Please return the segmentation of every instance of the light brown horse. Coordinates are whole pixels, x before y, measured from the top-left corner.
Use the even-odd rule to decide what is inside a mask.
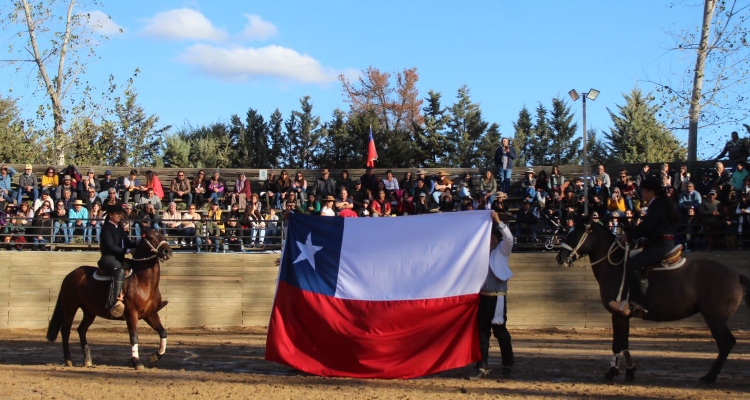
[[[132,351],[131,364],[136,370],[145,368],[139,359],[137,325],[138,321],[142,319],[159,334],[161,340],[158,351],[152,354],[150,359],[152,363],[158,361],[165,352],[167,333],[160,320],[158,313],[168,302],[162,300],[159,288],[160,274],[160,261],[165,261],[172,257],[172,250],[162,234],[155,230],[149,230],[142,235],[130,264],[133,272],[126,280],[123,288],[125,311],[121,318],[112,318],[105,307],[108,297],[110,282],[96,280],[93,275],[99,268],[91,266],[82,266],[69,273],[63,280],[54,311],[48,327],[46,338],[53,343],[61,332],[65,364],[73,367],[69,344],[70,332],[76,312],[80,308],[83,312],[83,318],[77,329],[84,355],[83,366],[93,366],[86,336],[86,332],[97,316],[108,319],[124,319],[127,323]]]
[[[660,322],[680,320],[701,313],[717,344],[719,352],[708,373],[700,379],[705,382],[714,382],[736,341],[726,323],[742,302],[743,290],[747,291],[750,284],[748,277],[717,261],[705,259],[689,259],[683,266],[677,269],[662,271],[654,271],[649,274],[649,287],[646,298],[649,311],[643,319]],[[579,222],[565,240],[557,257],[558,263],[567,267],[578,257],[588,255],[592,263],[591,267],[599,286],[602,305],[612,314],[613,338],[612,345],[613,357],[605,377],[610,380],[619,373],[618,358],[621,353],[625,357],[626,380],[635,380],[635,366],[628,347],[629,329],[629,319],[611,310],[607,304],[616,298],[622,287],[627,291],[627,282],[623,285],[624,267],[622,261],[625,256],[624,246],[619,246],[615,235],[607,228],[599,224]]]

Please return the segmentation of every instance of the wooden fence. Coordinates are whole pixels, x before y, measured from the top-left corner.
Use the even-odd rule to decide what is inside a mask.
[[[278,254],[175,254],[173,259],[162,266],[161,292],[170,303],[160,314],[167,327],[223,327],[264,326],[268,323],[278,272],[273,262]],[[589,268],[560,269],[554,261],[555,253],[515,253],[510,260],[515,275],[510,282],[508,325],[530,328],[555,327],[610,327],[610,316],[601,304],[595,279]],[[99,254],[88,252],[23,252],[1,251],[0,259],[0,329],[45,328],[55,305],[60,283],[65,275],[78,265],[95,265]],[[748,251],[688,253],[689,257],[706,257],[716,259],[750,275],[750,266],[747,262]],[[704,327],[704,323],[698,315],[680,322],[659,324],[634,320],[634,326],[687,327]],[[750,329],[750,307],[743,304],[731,321],[732,328]],[[94,327],[124,326],[123,322],[98,319]]]

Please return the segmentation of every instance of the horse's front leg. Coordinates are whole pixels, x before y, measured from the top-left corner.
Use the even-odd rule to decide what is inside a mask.
[[[139,359],[138,338],[137,328],[138,316],[136,312],[127,312],[126,315],[126,320],[130,339],[131,349],[131,365],[137,370],[142,370],[145,368]]]
[[[613,356],[610,362],[610,367],[605,376],[606,380],[611,380],[620,373],[618,366],[620,353],[624,356],[626,368],[626,381],[634,381],[635,377],[635,364],[628,349],[629,345],[629,319],[613,312],[612,317],[613,336],[612,347]]]
[[[96,313],[84,311],[83,318],[77,329],[79,335],[80,343],[84,354],[84,358],[83,367],[89,367],[93,366],[92,360],[90,352],[90,348],[88,344],[86,335],[88,329],[92,324],[96,317]]]
[[[154,363],[160,360],[163,355],[165,354],[167,345],[167,332],[160,320],[160,318],[157,312],[155,312],[144,318],[143,319],[146,323],[159,334],[160,340],[160,344],[157,352],[154,352],[150,357],[150,361]]]

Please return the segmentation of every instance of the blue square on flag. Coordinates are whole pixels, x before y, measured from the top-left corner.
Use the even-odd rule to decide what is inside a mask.
[[[290,214],[288,234],[280,267],[280,279],[302,290],[330,296],[335,295],[337,284],[344,227],[344,219],[297,214]]]

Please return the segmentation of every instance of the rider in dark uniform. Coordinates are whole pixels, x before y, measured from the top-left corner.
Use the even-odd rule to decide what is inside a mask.
[[[675,208],[661,188],[661,182],[655,178],[650,178],[642,183],[641,188],[643,203],[647,207],[646,214],[639,225],[632,227],[626,231],[627,238],[634,239],[646,238],[642,252],[627,260],[627,271],[630,305],[626,300],[621,303],[614,301],[610,302],[610,307],[628,317],[633,310],[644,314],[648,312],[644,303],[645,299],[640,288],[640,283],[646,267],[659,264],[662,260],[675,246],[673,237],[676,225],[679,221],[679,217]]]
[[[127,234],[120,223],[125,214],[121,206],[117,205],[111,205],[107,207],[107,220],[102,224],[100,242],[101,257],[97,265],[112,276],[112,282],[106,307],[114,318],[120,317],[124,311],[124,305],[120,296],[123,287],[125,276],[125,271],[123,267],[125,256],[132,249],[136,247],[136,243],[130,240]]]

